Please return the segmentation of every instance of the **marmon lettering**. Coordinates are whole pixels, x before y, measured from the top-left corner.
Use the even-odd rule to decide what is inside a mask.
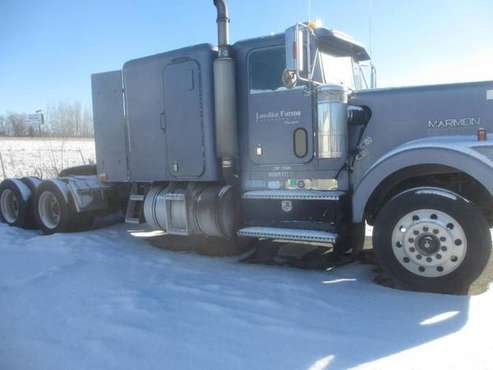
[[[432,129],[453,128],[463,127],[478,126],[480,125],[480,118],[464,118],[460,119],[452,119],[428,121],[428,128]]]

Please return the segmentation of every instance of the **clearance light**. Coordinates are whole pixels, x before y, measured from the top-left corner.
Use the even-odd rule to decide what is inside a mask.
[[[99,173],[99,180],[102,182],[107,182],[108,180],[108,178],[106,174],[105,173],[101,173],[100,175]]]
[[[308,21],[308,27],[312,29],[316,29],[322,27],[323,23],[321,19],[318,19],[314,20]]]
[[[486,129],[484,128],[479,128],[477,132],[477,140],[480,141],[487,141],[488,133]]]

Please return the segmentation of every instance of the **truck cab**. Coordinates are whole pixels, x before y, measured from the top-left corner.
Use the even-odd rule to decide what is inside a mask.
[[[351,212],[349,194],[351,186],[347,165],[350,149],[350,137],[355,135],[347,120],[348,99],[350,92],[370,87],[363,69],[371,65],[369,56],[363,47],[344,34],[323,28],[313,28],[309,25],[303,24],[292,27],[282,34],[238,42],[232,46],[237,59],[238,93],[238,121],[240,144],[242,203],[244,226],[239,235],[268,237],[287,233],[291,239],[332,242],[339,237],[338,250],[343,252],[350,244],[346,239],[344,243],[334,230],[350,228],[348,222]],[[293,72],[298,80],[295,85],[285,80],[290,67],[298,64],[299,70]],[[300,50],[291,52],[296,46],[296,36],[300,39]]]
[[[326,35],[323,39],[311,34],[310,58],[306,60],[306,68],[310,68],[309,76],[312,82],[302,82],[291,88],[287,88],[283,82],[283,74],[287,68],[286,39],[284,34],[240,42],[232,46],[237,54],[238,92],[240,104],[238,108],[239,128],[243,139],[241,144],[242,182],[245,190],[254,190],[260,188],[281,188],[292,187],[296,183],[308,190],[320,180],[334,180],[338,182],[326,181],[326,187],[349,190],[348,178],[343,174],[336,180],[337,173],[344,164],[347,157],[347,130],[343,127],[333,127],[332,135],[328,135],[329,128],[324,126],[323,116],[318,122],[318,107],[321,111],[328,105],[323,103],[331,96],[330,88],[334,87],[335,93],[345,95],[349,91],[366,87],[359,63],[360,61],[369,59],[365,51],[362,55],[351,49],[357,45],[337,37],[335,33],[322,28],[318,33]],[[346,47],[338,49],[329,47],[334,44],[328,40],[336,40]],[[308,52],[305,44],[303,54]]]

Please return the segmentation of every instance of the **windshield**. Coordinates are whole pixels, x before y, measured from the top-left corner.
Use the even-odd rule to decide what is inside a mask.
[[[284,47],[270,47],[253,50],[249,57],[249,87],[250,94],[289,90],[282,82],[282,74],[286,65],[286,53]],[[350,89],[356,90],[368,88],[365,77],[360,64],[354,61],[352,57],[348,56],[335,56],[325,51],[316,50],[312,53],[313,57],[313,69],[310,77],[316,82],[323,84],[331,84],[342,85]],[[307,84],[303,81],[299,81],[295,88],[302,88]]]
[[[324,84],[331,84],[342,85],[348,88],[356,90],[367,88],[365,81],[360,68],[359,64],[354,61],[352,57],[346,56],[336,56],[323,52],[319,52],[320,73],[322,74],[321,78]]]

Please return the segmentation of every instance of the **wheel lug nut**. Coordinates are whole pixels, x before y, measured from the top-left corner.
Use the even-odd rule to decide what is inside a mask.
[[[426,260],[429,264],[430,263],[432,262],[432,258],[431,257],[427,257]]]
[[[438,229],[434,229],[433,232],[435,234],[439,234],[439,230]]]
[[[449,249],[445,246],[442,246],[441,249],[444,253],[445,252]]]
[[[425,272],[425,268],[422,266],[420,266],[419,269],[420,272]]]
[[[429,228],[425,226],[424,228],[423,226],[423,231],[426,232],[430,231],[429,230]]]
[[[408,239],[409,243],[414,243],[415,240],[412,238],[410,238]]]
[[[443,272],[444,270],[445,269],[441,266],[438,266],[437,269],[438,272]]]
[[[414,220],[412,221],[418,221],[419,220],[419,216],[415,215],[414,215],[412,219]]]
[[[422,258],[422,255],[419,255],[419,254],[415,257],[419,260],[423,259]]]
[[[406,263],[409,263],[410,261],[411,260],[407,257],[406,257],[402,260]]]
[[[402,244],[399,240],[396,244],[397,247],[400,248],[402,247]]]
[[[462,245],[462,240],[458,239],[456,239],[454,243],[455,243],[456,246],[458,246]]]
[[[416,248],[412,247],[408,250],[412,253],[414,253],[416,250]]]
[[[446,240],[446,238],[444,237],[440,237],[440,241],[443,242],[447,241]]]
[[[412,233],[417,236],[418,234],[419,236],[419,231],[416,230]]]
[[[440,254],[436,254],[436,258],[439,259],[443,258],[442,257],[442,255]]]
[[[452,262],[457,262],[458,261],[458,257],[456,256],[452,256],[451,259]]]

